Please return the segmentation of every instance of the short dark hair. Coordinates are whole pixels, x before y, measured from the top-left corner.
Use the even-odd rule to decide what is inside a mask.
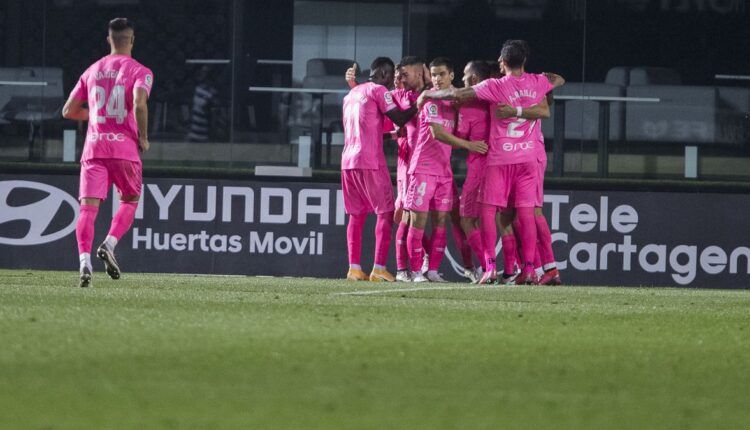
[[[126,18],[113,18],[109,23],[109,30],[113,32],[118,32],[130,29],[134,30],[134,23],[130,20]]]
[[[128,34],[123,34],[124,31],[129,30],[134,30],[134,23],[126,18],[115,18],[109,22],[109,31],[111,34],[111,40],[114,46],[120,48],[129,45],[132,41],[132,35]]]
[[[380,69],[387,65],[390,66],[391,69],[395,70],[395,66],[393,62],[390,58],[386,57],[377,57],[371,64],[370,71],[371,69],[371,73],[378,69]]]
[[[501,72],[500,67],[497,61],[488,61],[487,64],[489,68],[490,76],[491,77],[497,77],[501,76]]]
[[[429,65],[430,68],[433,67],[445,66],[448,70],[450,72],[454,72],[454,67],[452,61],[446,57],[438,57],[434,59],[433,59]]]
[[[529,55],[529,47],[527,42],[523,40],[506,40],[502,47],[500,56],[505,63],[511,68],[514,69],[522,67],[526,62]]]
[[[480,60],[473,60],[468,63],[470,69],[479,79],[484,80],[490,77],[491,70],[489,65],[486,61]]]
[[[400,62],[401,66],[423,65],[424,61],[420,58],[416,56],[404,56]]]

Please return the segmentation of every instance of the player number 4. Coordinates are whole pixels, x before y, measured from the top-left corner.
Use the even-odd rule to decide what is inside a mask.
[[[94,86],[96,103],[95,110],[95,121],[100,124],[104,124],[107,118],[114,118],[118,124],[123,124],[127,115],[125,100],[125,88],[121,85],[115,85],[112,89],[108,97],[105,88],[98,86]],[[106,107],[106,112],[104,116],[101,115],[101,109]]]

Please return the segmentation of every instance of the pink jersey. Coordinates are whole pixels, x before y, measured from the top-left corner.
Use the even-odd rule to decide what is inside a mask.
[[[439,124],[449,133],[453,133],[455,125],[455,111],[450,101],[429,100],[423,107],[419,115],[419,127],[417,143],[410,161],[409,174],[421,173],[436,176],[452,176],[450,158],[452,147],[435,139],[431,134],[430,124]]]
[[[414,115],[404,126],[405,130],[405,134],[397,139],[398,147],[397,171],[399,176],[405,175],[408,171],[409,161],[416,141],[418,124],[417,119],[419,115]],[[391,92],[395,102],[401,110],[407,110],[417,101],[418,94],[413,91],[404,89],[396,89]]]
[[[488,157],[487,161],[488,165],[498,165],[523,163],[537,160],[539,152],[538,147],[543,138],[541,131],[541,119],[531,120],[519,118],[498,119],[492,112]],[[478,99],[494,104],[504,104],[516,107],[527,108],[538,104],[553,87],[545,75],[525,73],[519,77],[508,75],[500,79],[488,79],[478,84],[473,87]]]
[[[471,141],[481,141],[488,142],[489,138],[490,122],[490,105],[485,102],[479,101],[475,101],[460,107],[459,112],[459,118],[455,135],[460,138]],[[467,166],[482,165],[486,162],[486,155],[481,154],[474,152],[469,152],[467,159]]]
[[[134,109],[134,89],[141,88],[150,94],[153,83],[152,71],[129,56],[121,55],[108,55],[96,62],[85,71],[72,91],[74,99],[87,101],[89,108],[89,117],[87,135],[81,161],[93,159],[122,159],[134,161],[140,161],[138,142],[138,129]]]
[[[384,86],[369,82],[357,86],[350,91],[344,99],[343,106],[343,117],[345,140],[341,164],[342,170],[355,169],[369,169],[374,170],[386,165],[385,156],[383,150],[383,126],[385,113],[397,107],[390,92]]]

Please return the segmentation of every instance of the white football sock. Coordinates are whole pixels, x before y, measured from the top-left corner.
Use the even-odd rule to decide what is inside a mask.
[[[79,269],[81,270],[85,267],[92,271],[92,267],[90,253],[81,253],[79,256],[79,263],[80,261]]]
[[[118,242],[117,238],[111,235],[109,235],[105,238],[104,243],[106,244],[110,251],[114,250],[114,249]]]

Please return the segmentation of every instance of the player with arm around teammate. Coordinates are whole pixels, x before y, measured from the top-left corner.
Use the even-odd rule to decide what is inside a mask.
[[[385,116],[402,128],[416,112],[416,106],[403,110],[396,105],[388,88],[394,84],[394,64],[389,58],[379,57],[372,62],[369,82],[353,87],[344,99],[343,108],[343,120],[345,140],[341,163],[342,173],[342,187],[345,209],[349,217],[347,225],[347,241],[349,264],[347,280],[395,281],[395,277],[387,271],[386,266],[392,231],[394,204],[392,185],[383,150],[383,124]],[[367,214],[372,212],[377,215],[375,234],[375,261],[373,269],[368,278],[361,266],[362,233]]]
[[[421,102],[431,99],[450,99],[462,101],[484,100],[494,105],[503,104],[515,107],[516,117],[512,119],[491,118],[490,145],[487,161],[487,172],[480,199],[482,203],[481,225],[487,269],[482,282],[496,281],[494,245],[497,239],[497,222],[500,212],[509,206],[509,197],[513,194],[516,211],[522,230],[522,272],[516,283],[531,283],[534,279],[533,263],[537,237],[534,214],[538,168],[536,148],[539,144],[541,129],[539,119],[549,117],[549,107],[544,96],[554,87],[546,76],[526,73],[524,67],[528,53],[527,45],[522,41],[507,41],[503,46],[500,59],[501,66],[508,72],[502,79],[489,79],[471,88],[453,89],[423,93]]]

